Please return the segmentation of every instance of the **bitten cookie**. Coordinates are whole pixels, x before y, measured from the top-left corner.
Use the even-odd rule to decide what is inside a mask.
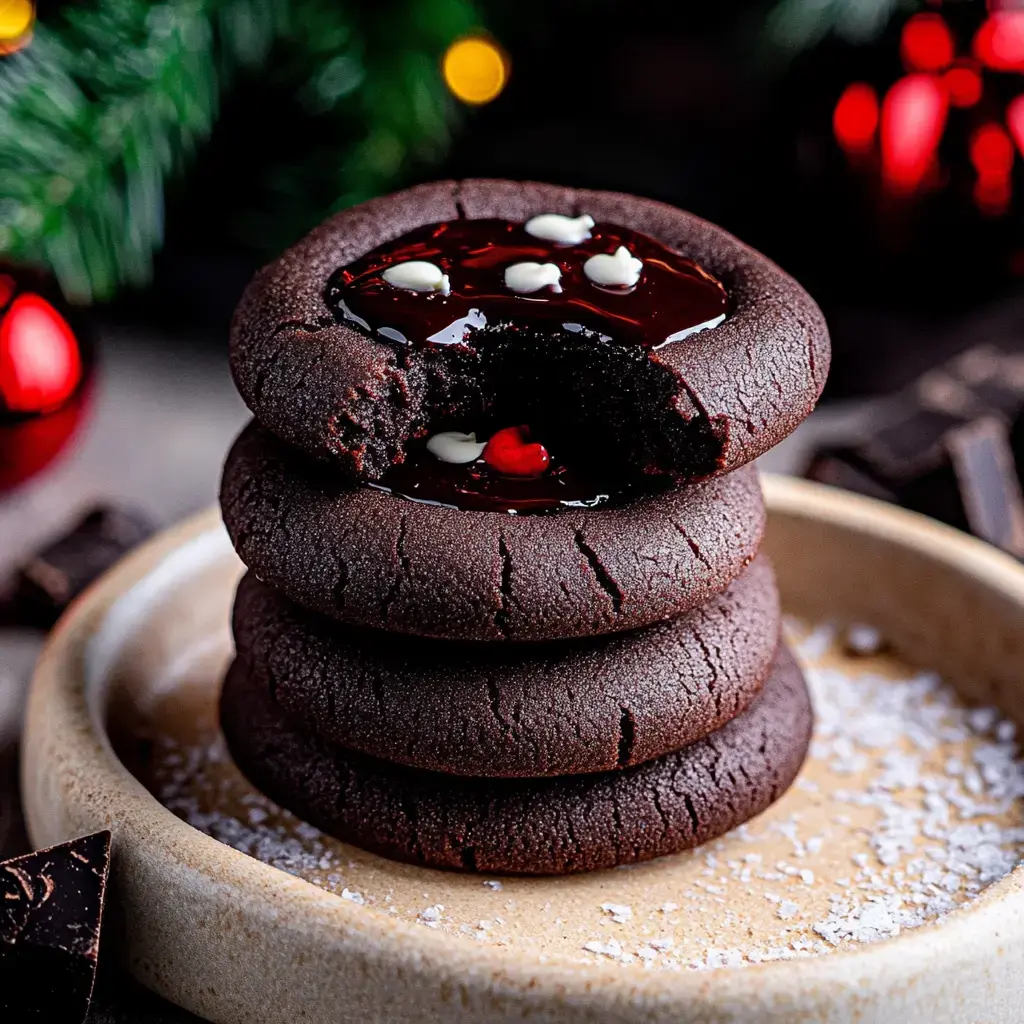
[[[822,313],[802,288],[772,262],[713,224],[668,205],[628,195],[503,180],[438,181],[374,200],[335,215],[258,274],[248,287],[232,324],[230,351],[231,368],[243,398],[263,426],[312,455],[333,458],[340,475],[376,481],[402,456],[410,438],[423,436],[440,419],[466,418],[492,406],[513,404],[561,439],[566,456],[596,442],[606,463],[667,475],[679,482],[728,472],[755,459],[788,435],[812,409],[825,382],[831,353]],[[419,258],[412,244],[407,266],[390,283],[411,302],[452,303],[471,325],[486,319],[485,328],[455,340],[440,333],[418,340],[357,313],[343,270],[368,253],[429,224],[486,222],[519,233],[501,264],[482,268],[477,246],[471,261]],[[671,286],[656,288],[659,268],[679,254],[696,262],[698,270],[722,285],[727,301],[719,318],[667,335],[657,324],[679,295]],[[540,214],[585,215],[593,226],[593,242],[581,241],[570,260],[559,240],[524,233],[524,222]],[[535,323],[544,302],[560,309],[575,296],[579,303],[549,329]],[[506,319],[518,332],[495,363],[495,353],[509,340]],[[521,316],[507,314],[509,296],[520,299]],[[626,339],[650,327],[641,345]],[[491,275],[475,283],[463,280],[469,273]]]
[[[228,672],[221,704],[222,728],[237,764],[255,785],[294,813],[333,836],[389,857],[433,867],[493,873],[556,874],[599,869],[675,853],[715,838],[765,810],[793,781],[804,759],[810,739],[812,716],[809,696],[799,668],[790,653],[781,645],[765,687],[748,710],[717,732],[679,752],[622,771],[531,780],[472,779],[408,769],[346,751],[296,731],[271,701],[265,684],[238,658]]]
[[[222,516],[242,561],[262,579],[304,606],[349,624],[442,639],[535,641],[588,636],[645,626],[687,612],[726,588],[754,558],[762,538],[766,513],[753,467],[701,484],[646,496],[619,508],[567,509],[552,515],[517,516],[452,509],[409,501],[365,487],[345,488],[330,465],[307,460],[257,425],[249,425],[236,442],[227,459],[221,487]]]
[[[300,608],[249,574],[240,585],[234,610],[234,633],[239,656],[265,681],[278,706],[295,723],[337,745],[392,762],[452,774],[493,777],[529,777],[599,772],[630,766],[678,750],[724,725],[747,707],[762,687],[778,641],[781,614],[773,572],[762,555],[727,591],[683,617],[639,631],[564,644],[467,646],[346,628]]]

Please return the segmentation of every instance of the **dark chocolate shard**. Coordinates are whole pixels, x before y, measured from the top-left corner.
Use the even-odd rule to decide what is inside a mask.
[[[154,525],[139,512],[103,506],[90,511],[67,532],[32,557],[17,571],[12,602],[13,615],[24,624],[46,629],[52,626],[71,602],[90,584],[130,550],[154,533]]]
[[[948,433],[946,442],[968,523],[972,533],[1014,555],[1024,559],[1024,502],[1011,448],[1008,429],[1005,423],[993,417],[985,417]]]
[[[0,862],[0,1021],[41,1022],[48,1024],[82,1024],[87,1015],[94,985],[100,940],[100,930],[109,865],[111,832],[103,831],[47,849]]]
[[[899,392],[879,401],[874,408],[870,434],[845,444],[832,444],[815,452],[805,473],[809,478],[893,502],[968,531],[1024,560],[1024,503],[1021,496],[1020,476],[1024,463],[1024,354],[988,345],[977,345],[930,371]],[[1012,432],[1007,425],[1017,417]]]

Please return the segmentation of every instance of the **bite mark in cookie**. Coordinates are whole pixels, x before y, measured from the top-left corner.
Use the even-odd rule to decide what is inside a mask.
[[[571,466],[599,459],[600,466],[690,481],[723,472],[753,459],[790,432],[812,407],[828,370],[828,339],[819,311],[797,285],[768,261],[709,223],[661,204],[611,193],[576,191],[529,183],[468,181],[425,186],[356,207],[335,217],[257,276],[241,303],[232,331],[231,363],[242,395],[264,425],[310,454],[332,456],[340,476],[376,481],[404,457],[409,443],[442,430],[474,431],[482,417],[502,426],[527,422]],[[505,288],[500,267],[493,268],[493,287],[504,302],[530,309],[529,315],[476,321],[474,343],[466,344],[466,327],[456,328],[449,344],[414,345],[401,325],[378,323],[341,278],[373,252],[399,248],[426,225],[472,225],[486,222],[512,225],[532,262],[558,264],[562,293],[515,294]],[[568,247],[598,246],[600,232],[616,224],[633,235],[627,250],[644,264],[636,286],[598,286],[583,273],[584,259],[558,260],[559,244],[530,234],[524,226],[540,218],[576,222],[585,216],[594,221],[589,237]],[[643,245],[655,247],[693,265],[656,309],[639,301],[660,263]],[[456,272],[428,259],[449,279],[451,294],[403,292],[377,279],[386,292],[437,310],[465,300]],[[679,296],[692,286],[720,305],[677,324],[671,317]],[[539,310],[577,298],[579,315],[544,317]],[[608,236],[603,254],[613,257],[618,248]],[[638,315],[619,315],[635,301]]]

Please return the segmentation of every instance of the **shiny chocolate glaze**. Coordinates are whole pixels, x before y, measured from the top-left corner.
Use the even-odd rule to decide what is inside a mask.
[[[522,224],[495,219],[451,221],[423,226],[377,248],[331,275],[324,297],[335,315],[373,335],[399,344],[426,345],[473,343],[474,330],[509,323],[530,327],[593,331],[623,343],[652,348],[679,341],[694,329],[719,322],[728,312],[728,298],[723,285],[694,262],[646,235],[621,226],[597,223],[586,241],[566,246],[531,237]],[[644,262],[639,282],[633,288],[598,287],[584,275],[583,264],[594,254],[614,252],[621,245]],[[387,268],[414,259],[438,264],[450,279],[450,294],[416,292],[391,286],[380,276]],[[560,294],[546,289],[526,295],[515,294],[504,285],[504,269],[522,261],[557,264],[561,271]]]

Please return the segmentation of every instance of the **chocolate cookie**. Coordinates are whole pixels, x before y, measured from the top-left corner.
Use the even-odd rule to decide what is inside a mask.
[[[277,704],[293,722],[335,744],[392,762],[452,774],[492,777],[532,777],[605,771],[637,764],[674,751],[714,731],[743,711],[762,687],[779,637],[780,611],[772,568],[762,555],[725,593],[672,622],[609,637],[557,644],[467,646],[347,628],[303,610],[249,574],[240,585],[234,609],[234,634],[239,655],[266,683]]]
[[[243,398],[264,426],[312,455],[333,457],[340,473],[376,481],[404,456],[407,443],[449,421],[453,426],[498,407],[545,428],[565,446],[563,456],[589,456],[606,465],[666,474],[677,481],[705,478],[746,464],[783,439],[812,410],[826,378],[830,354],[827,331],[819,309],[797,283],[767,259],[711,223],[667,205],[627,195],[520,182],[471,180],[438,182],[377,199],[337,214],[255,276],[234,317],[230,350],[231,368]],[[348,308],[346,269],[368,253],[425,225],[488,220],[520,232],[526,219],[545,213],[591,216],[611,249],[623,232],[642,233],[648,247],[662,246],[688,257],[725,289],[727,318],[716,326],[673,341],[654,331],[643,346],[626,343],[635,321],[598,315],[595,330],[573,323],[538,326],[533,310],[553,292],[523,283],[533,301],[510,327],[503,306],[462,338],[418,344],[398,330],[373,324]],[[643,275],[634,287],[641,318],[658,316],[679,297],[667,286],[647,300]],[[516,242],[521,259],[545,258],[553,244],[525,236]],[[564,281],[582,282],[583,264],[564,262]],[[591,308],[614,305],[598,287]],[[413,288],[449,288],[439,279]],[[450,286],[457,298],[460,282],[452,271]]]
[[[532,641],[587,636],[644,626],[686,612],[724,590],[754,557],[762,539],[765,513],[755,470],[750,468],[698,485],[653,494],[617,508],[569,509],[550,515],[519,516],[449,509],[410,501],[365,487],[344,488],[330,464],[305,459],[255,424],[243,431],[227,458],[221,489],[222,514],[239,556],[259,577],[304,606],[350,624],[443,639]]]
[[[525,780],[472,779],[415,770],[348,752],[294,730],[271,701],[265,685],[239,658],[228,672],[221,703],[222,728],[238,767],[263,791],[307,821],[341,839],[386,856],[429,866],[490,873],[555,874],[606,868],[679,852],[717,837],[765,810],[793,782],[807,752],[812,722],[810,700],[800,671],[791,654],[781,644],[770,677],[750,708],[719,731],[681,751],[633,768],[601,774]]]

